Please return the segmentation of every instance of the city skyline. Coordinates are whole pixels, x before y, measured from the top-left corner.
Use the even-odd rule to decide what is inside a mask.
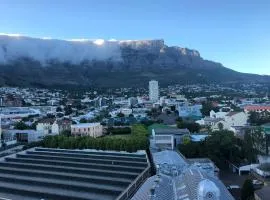
[[[164,39],[169,46],[180,46],[198,50],[204,59],[211,60],[222,63],[226,67],[242,72],[270,75],[268,57],[270,56],[268,49],[270,45],[269,30],[269,23],[270,15],[268,12],[270,5],[269,1],[230,1],[218,2],[210,0],[203,3],[199,3],[195,4],[191,2],[173,1],[169,2],[161,1],[156,2],[148,1],[142,4],[139,0],[127,3],[120,0],[113,3],[105,0],[99,1],[80,1],[76,4],[72,1],[62,1],[60,0],[56,3],[52,1],[29,1],[25,2],[17,1],[7,1],[3,0],[1,3],[0,22],[2,26],[0,30],[1,33],[15,34],[21,34],[29,37],[68,39],[76,38],[99,39],[135,40],[148,39]]]

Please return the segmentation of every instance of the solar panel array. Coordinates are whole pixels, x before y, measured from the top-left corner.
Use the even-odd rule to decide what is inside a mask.
[[[60,149],[35,148],[0,159],[0,199],[3,198],[15,200],[21,200],[25,199],[30,200],[44,199],[57,200],[112,200],[117,198],[144,170],[148,166],[147,159],[145,154],[122,153],[117,153],[101,151],[60,150]]]

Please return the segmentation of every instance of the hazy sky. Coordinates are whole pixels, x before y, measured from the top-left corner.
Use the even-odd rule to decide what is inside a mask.
[[[176,45],[196,49],[200,51],[202,57],[222,63],[225,66],[243,72],[248,72],[262,74],[270,74],[270,0],[0,0],[0,33],[19,33],[25,35],[36,37],[49,37],[63,39],[79,38],[128,39],[158,39],[163,38],[168,45]]]

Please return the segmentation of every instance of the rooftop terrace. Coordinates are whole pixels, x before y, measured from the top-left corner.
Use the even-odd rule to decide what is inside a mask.
[[[126,200],[149,175],[149,164],[145,153],[129,153],[83,150],[69,150],[41,148],[34,148],[6,157],[0,159],[0,199],[24,200],[22,199],[33,200],[47,199],[54,200],[111,200],[115,199]]]

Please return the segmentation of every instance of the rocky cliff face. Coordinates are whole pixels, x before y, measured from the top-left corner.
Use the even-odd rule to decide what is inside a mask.
[[[23,36],[13,37],[15,36],[0,35],[0,63],[4,64],[8,64],[19,61],[17,60],[29,59],[40,63],[44,67],[56,62],[64,62],[78,65],[96,62],[96,61],[110,63],[110,66],[114,66],[113,68],[119,69],[119,65],[131,69],[137,69],[156,66],[156,67],[169,68],[177,66],[197,67],[200,63],[201,59],[198,51],[188,49],[179,47],[170,47],[166,45],[163,40],[130,40],[124,41],[84,40],[70,40],[72,41],[61,40],[45,39],[31,38]]]
[[[198,51],[174,46],[167,46],[163,40],[114,41],[94,40],[66,40],[42,39],[19,36],[0,35],[0,85],[31,86],[50,87],[59,86],[73,86],[77,87],[82,86],[87,87],[91,86],[114,87],[120,87],[141,86],[145,84],[151,79],[159,80],[162,85],[180,83],[203,83],[216,82],[239,81],[269,81],[269,77],[242,74],[224,67],[220,64],[215,62],[205,60],[201,58]]]

